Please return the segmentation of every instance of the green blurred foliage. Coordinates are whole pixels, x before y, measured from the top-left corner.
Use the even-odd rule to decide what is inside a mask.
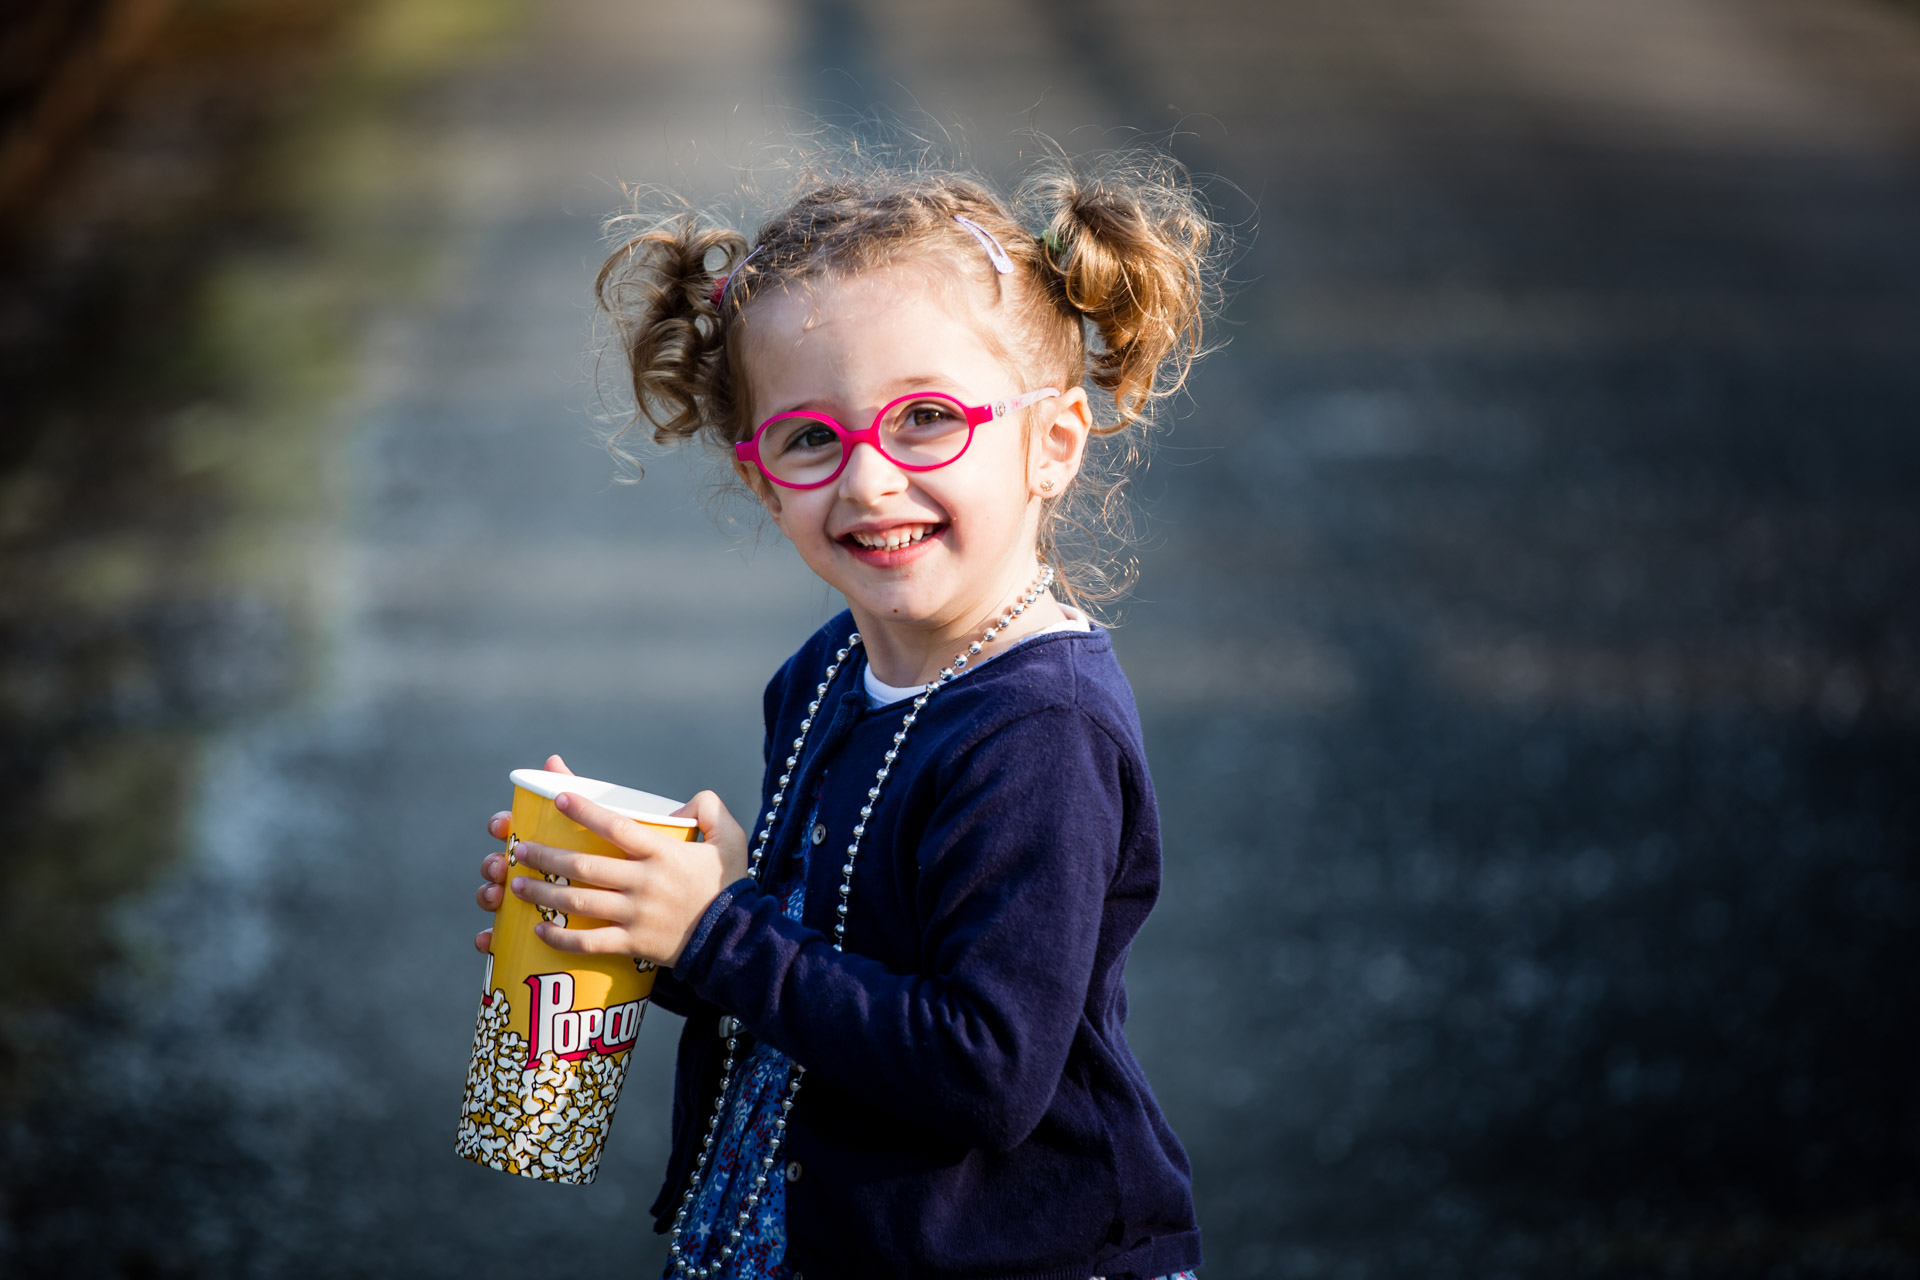
[[[374,318],[430,282],[437,247],[421,231],[444,164],[410,125],[410,106],[440,75],[486,54],[513,34],[523,10],[518,0],[184,0],[156,26],[76,145],[0,245],[13,324],[0,337],[0,388],[10,409],[0,428],[0,770],[15,806],[12,890],[0,904],[0,1099],[17,1095],[61,1033],[59,1012],[84,1002],[116,964],[164,965],[164,956],[131,957],[115,923],[118,906],[162,877],[187,843],[202,743],[210,732],[288,706],[317,676],[315,627],[340,514],[335,472],[354,357]],[[33,124],[30,110],[9,122],[16,132]]]

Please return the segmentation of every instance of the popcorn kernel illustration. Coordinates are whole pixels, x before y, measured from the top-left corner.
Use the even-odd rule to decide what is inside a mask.
[[[603,1010],[572,1011],[571,979],[563,973],[530,977],[535,993],[532,1042],[508,1029],[509,1009],[505,991],[494,990],[480,1007],[456,1142],[456,1153],[496,1170],[570,1184],[589,1184],[595,1179],[606,1134],[625,1075],[630,1048],[639,1026],[643,1000]]]

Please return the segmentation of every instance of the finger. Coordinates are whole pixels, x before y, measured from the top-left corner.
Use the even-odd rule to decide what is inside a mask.
[[[479,931],[475,936],[474,943],[476,950],[483,954],[491,954],[492,929],[490,928]]]
[[[625,930],[610,926],[584,930],[563,928],[551,922],[541,921],[535,927],[536,935],[548,946],[558,950],[584,954],[631,954]]]
[[[648,831],[639,823],[576,793],[562,792],[555,799],[556,806],[571,819],[584,828],[602,837],[634,858],[648,858],[660,856],[668,850],[668,842]]]
[[[578,915],[610,921],[624,921],[630,918],[629,900],[623,895],[599,889],[557,885],[536,877],[516,875],[510,884],[515,896],[536,906],[545,907],[570,915]]]
[[[516,848],[516,858],[520,866],[563,877],[570,881],[607,888],[627,888],[633,883],[634,864],[630,859],[583,853],[522,840]]]
[[[476,891],[476,903],[483,910],[490,912],[497,912],[504,898],[504,891],[501,885],[489,883],[480,886]]]
[[[744,832],[716,793],[710,790],[703,790],[674,812],[673,816],[694,818],[703,836],[710,841],[737,834],[744,840]]]
[[[511,831],[511,811],[496,812],[488,821],[487,828],[491,835],[498,839],[506,839]],[[545,771],[575,776],[558,753],[549,756],[543,767]]]
[[[484,856],[481,865],[481,873],[484,879],[495,884],[504,883],[508,864],[505,854],[497,851]]]

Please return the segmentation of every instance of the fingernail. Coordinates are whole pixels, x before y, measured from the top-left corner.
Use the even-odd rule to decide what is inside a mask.
[[[564,812],[571,808],[572,802],[572,797],[570,793],[561,792],[555,799],[555,804],[557,808]]]
[[[514,877],[511,883],[513,891],[517,893],[522,891],[526,882],[525,877]]]

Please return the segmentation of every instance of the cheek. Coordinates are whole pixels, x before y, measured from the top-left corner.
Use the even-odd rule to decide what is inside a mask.
[[[777,507],[774,518],[790,539],[797,542],[828,542],[825,526],[832,507],[832,498],[822,496],[823,491],[809,490],[805,491],[786,491],[774,500]]]
[[[1007,432],[996,444],[988,471],[994,504],[998,507],[1024,511],[1029,498],[1028,485],[1031,439],[1025,430]],[[983,476],[982,488],[986,489],[988,482]]]
[[[963,527],[1000,530],[1016,526],[1024,514],[1028,498],[1022,470],[1015,459],[1000,457],[994,459],[991,467],[979,467],[966,477],[964,484],[956,484],[936,496],[950,517]]]

